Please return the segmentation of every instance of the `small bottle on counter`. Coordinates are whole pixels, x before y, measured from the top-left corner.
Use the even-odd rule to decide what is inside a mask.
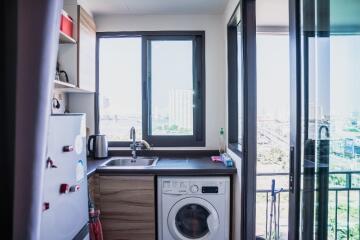
[[[220,155],[224,153],[225,153],[225,141],[224,132],[224,128],[220,128],[219,144],[219,151]]]

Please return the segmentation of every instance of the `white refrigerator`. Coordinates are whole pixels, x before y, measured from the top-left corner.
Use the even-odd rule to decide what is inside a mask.
[[[86,133],[85,114],[63,114],[59,115],[51,115],[50,117],[47,147],[47,154],[45,170],[43,181],[43,208],[41,222],[41,240],[54,240],[89,239],[88,228],[88,193],[87,184],[86,147]]]

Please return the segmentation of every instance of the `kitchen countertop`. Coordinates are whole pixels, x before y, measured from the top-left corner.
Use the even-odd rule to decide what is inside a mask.
[[[96,160],[89,158],[88,157],[87,164],[87,176],[89,176],[96,172],[97,168],[101,165],[108,161],[110,158],[100,160]]]
[[[230,175],[236,173],[237,171],[236,167],[226,167],[223,163],[211,161],[210,156],[179,157],[171,157],[168,156],[164,157],[159,157],[157,165],[153,167],[137,169],[133,168],[114,169],[108,168],[99,167],[111,158],[100,160],[93,160],[89,159],[87,162],[87,170],[88,177],[95,172],[105,174],[145,174],[168,175],[211,175]]]

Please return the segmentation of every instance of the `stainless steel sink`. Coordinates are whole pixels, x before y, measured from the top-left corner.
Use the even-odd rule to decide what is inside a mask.
[[[143,168],[152,167],[156,166],[158,159],[158,157],[139,157],[135,158],[129,157],[114,157],[104,164],[103,167],[120,168]]]

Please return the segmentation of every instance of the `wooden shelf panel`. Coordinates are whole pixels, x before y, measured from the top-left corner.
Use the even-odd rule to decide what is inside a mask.
[[[64,92],[71,93],[92,93],[94,92],[90,91],[78,88],[78,87],[70,83],[67,83],[62,81],[54,80],[54,87],[55,89],[60,90]]]
[[[57,80],[54,80],[55,88],[75,88],[77,87],[73,84]]]
[[[76,44],[76,40],[62,32],[61,30],[60,33],[59,42],[65,44]]]

